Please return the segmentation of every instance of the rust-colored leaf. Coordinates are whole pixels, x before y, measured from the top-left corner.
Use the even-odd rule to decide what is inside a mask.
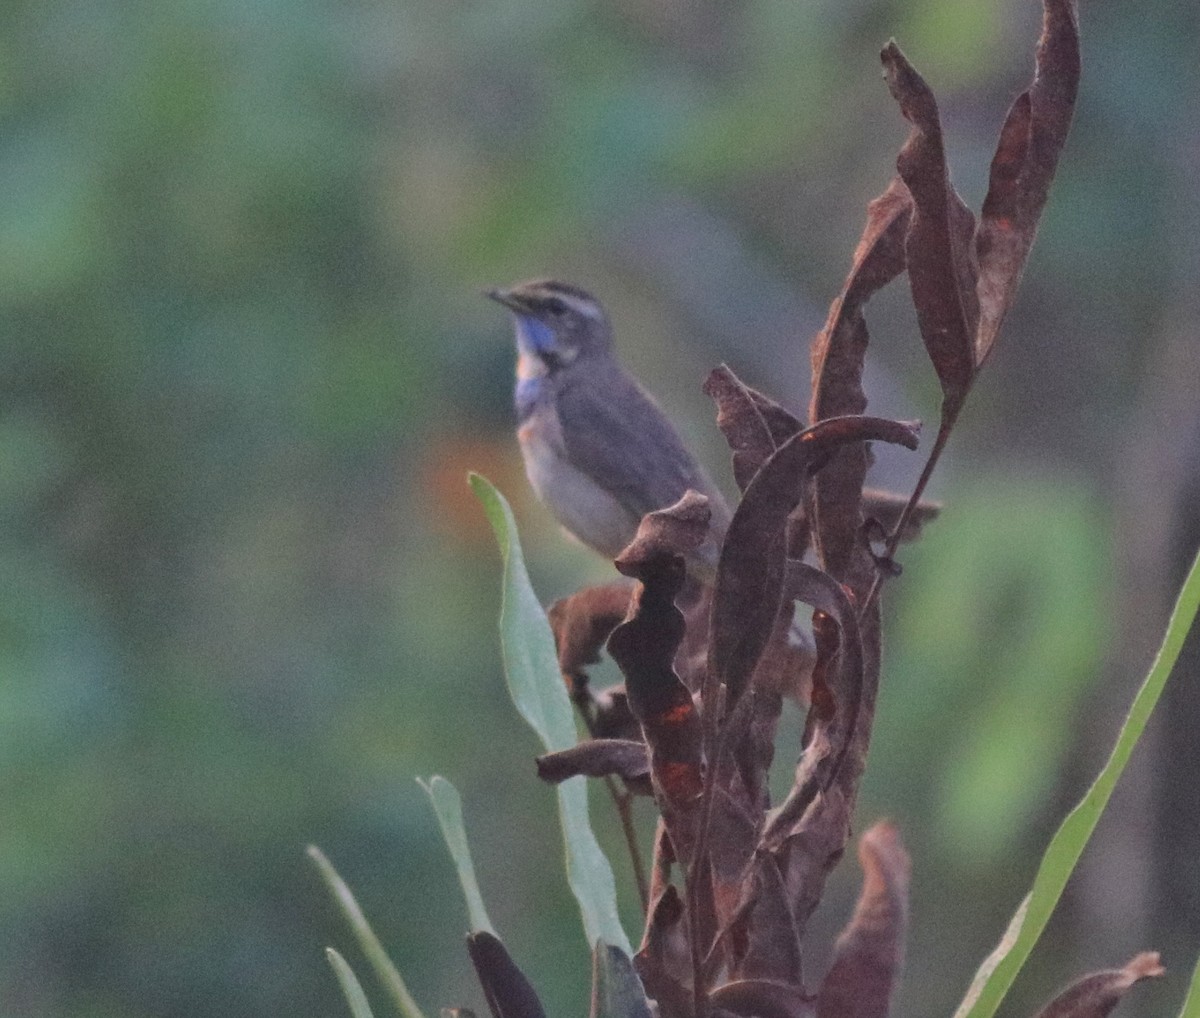
[[[911,197],[902,181],[894,177],[885,192],[870,203],[865,226],[841,293],[832,303],[825,326],[812,343],[812,396],[809,411],[810,422],[865,411],[867,402],[861,383],[868,337],[862,308],[872,295],[903,271],[905,264],[904,244],[911,213]],[[861,492],[870,458],[865,444],[843,448],[813,481],[809,519],[813,539],[824,568],[847,583],[857,569],[868,585],[873,575],[870,561],[861,545]]]
[[[619,776],[637,790],[649,794],[649,759],[646,746],[643,742],[623,739],[591,739],[565,750],[545,754],[536,758],[538,777],[543,781],[556,784],[579,775],[590,777]]]
[[[599,662],[599,653],[612,630],[622,621],[626,613],[633,587],[627,580],[585,588],[552,604],[547,612],[556,642],[560,669],[565,676],[581,676],[586,666]]]
[[[1000,133],[976,241],[979,274],[978,293],[981,317],[975,344],[975,363],[980,367],[992,351],[1001,324],[1013,301],[1072,120],[1081,68],[1076,0],[1044,0],[1043,29],[1037,51],[1035,75],[1030,88],[1015,99]]]
[[[852,919],[837,941],[833,961],[822,983],[817,1000],[817,1018],[886,1018],[903,959],[907,920],[910,863],[897,829],[891,823],[883,822],[872,826],[860,839],[858,852],[864,875],[861,893]]]
[[[913,199],[912,218],[905,245],[907,267],[921,334],[944,393],[943,417],[953,417],[972,384],[975,368],[974,342],[979,318],[973,243],[975,227],[974,216],[958,196],[950,182],[936,100],[928,86],[892,40],[881,53],[887,85],[913,128],[897,159],[897,169]]]
[[[800,986],[766,979],[744,979],[726,983],[710,992],[708,998],[711,1006],[748,1018],[811,1018],[814,1014],[813,999]]]
[[[700,724],[690,693],[673,669],[673,660],[684,634],[685,622],[674,601],[685,580],[685,556],[705,539],[708,521],[707,500],[691,490],[675,505],[645,516],[635,538],[616,560],[618,570],[641,581],[633,596],[627,618],[609,637],[607,649],[625,675],[627,699],[649,749],[652,779],[659,796],[659,804],[677,850],[687,860],[694,836],[694,809],[702,788]]]
[[[1161,977],[1165,972],[1157,952],[1145,952],[1137,955],[1120,969],[1100,971],[1084,977],[1063,991],[1038,1013],[1037,1018],[1105,1018],[1134,985],[1144,979]]]
[[[781,600],[785,557],[785,523],[802,496],[808,475],[822,466],[840,445],[876,439],[915,448],[918,440],[913,425],[877,418],[851,416],[824,420],[790,438],[772,454],[752,480],[734,514],[722,549],[714,591],[705,703],[715,703],[715,690],[725,685],[727,711],[733,708],[750,678],[772,632]]]
[[[485,997],[494,1018],[544,1018],[545,1013],[533,987],[515,963],[500,940],[492,934],[483,931],[471,933],[467,938],[468,952],[484,992]]]

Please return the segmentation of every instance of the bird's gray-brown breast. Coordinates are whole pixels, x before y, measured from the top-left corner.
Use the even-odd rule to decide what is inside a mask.
[[[614,361],[600,358],[572,366],[558,377],[555,402],[563,444],[569,461],[622,506],[631,522],[627,540],[632,539],[638,523],[646,513],[669,506],[691,488],[709,497],[714,541],[718,544],[730,520],[730,510],[718,490],[686,447],[656,402]]]

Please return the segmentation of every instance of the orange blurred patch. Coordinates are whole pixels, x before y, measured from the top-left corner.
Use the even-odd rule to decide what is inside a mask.
[[[521,459],[507,432],[502,441],[490,441],[475,435],[443,435],[429,446],[419,469],[421,488],[426,497],[420,500],[425,525],[452,540],[473,545],[494,545],[494,537],[486,518],[467,481],[468,473],[473,471],[485,476],[511,500],[521,500],[527,483]]]

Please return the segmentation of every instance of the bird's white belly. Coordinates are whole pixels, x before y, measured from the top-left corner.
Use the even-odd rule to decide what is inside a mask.
[[[575,537],[610,559],[615,558],[635,536],[638,522],[620,503],[567,460],[557,435],[547,434],[530,421],[519,430],[520,444],[528,478],[537,495],[564,528]]]

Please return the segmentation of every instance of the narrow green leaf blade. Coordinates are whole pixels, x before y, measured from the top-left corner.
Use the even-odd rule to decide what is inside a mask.
[[[353,1018],[373,1018],[372,1012],[362,987],[350,966],[336,950],[331,947],[326,949],[326,954],[349,1005]]]
[[[320,874],[350,926],[360,946],[385,990],[392,999],[402,1018],[424,1018],[423,1013],[409,992],[400,974],[382,946],[349,888],[322,852],[315,846],[308,846],[307,853],[317,867]]]
[[[458,877],[467,905],[470,927],[473,932],[484,931],[496,934],[488,916],[476,878],[463,819],[461,798],[455,786],[443,777],[434,775],[428,782],[417,780],[428,795],[438,820],[447,847],[456,867]]]
[[[510,694],[518,710],[536,732],[548,752],[575,746],[577,736],[571,706],[559,669],[553,635],[545,613],[528,578],[514,518],[508,502],[492,484],[480,475],[470,474],[470,485],[483,507],[496,536],[503,560],[502,596],[500,626],[502,653]],[[614,874],[590,827],[585,779],[577,776],[556,786],[566,851],[568,881],[580,907],[587,941],[592,945],[601,939],[629,953],[633,952],[618,917]]]
[[[1200,960],[1198,960],[1192,974],[1188,992],[1180,1013],[1180,1018],[1200,1018]]]
[[[577,733],[568,696],[561,678],[553,635],[546,615],[528,577],[514,518],[508,502],[492,484],[480,475],[471,474],[470,485],[483,507],[497,539],[503,561],[502,595],[500,633],[506,677],[511,697],[517,709],[538,735],[548,751],[563,750],[575,745]]]
[[[1010,924],[1000,945],[982,965],[954,1018],[992,1018],[1041,934],[1096,825],[1166,683],[1200,605],[1200,556],[1194,561],[1181,590],[1161,646],[1145,680],[1137,694],[1108,761],[1081,802],[1065,817],[1042,858],[1029,895]]]

